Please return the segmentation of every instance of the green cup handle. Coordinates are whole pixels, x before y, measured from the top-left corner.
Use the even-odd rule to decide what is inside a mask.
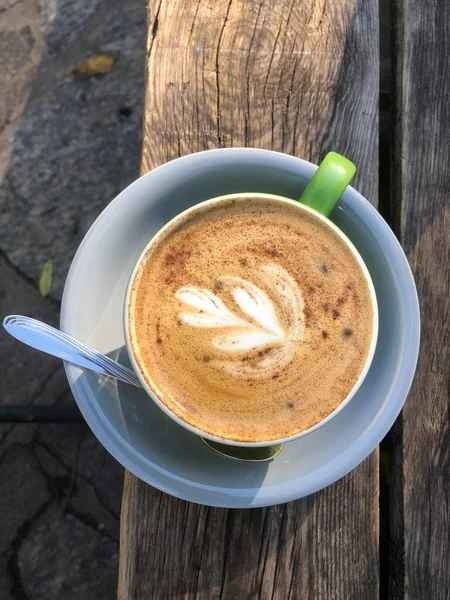
[[[326,216],[330,214],[352,179],[356,171],[356,166],[349,160],[335,152],[331,152],[326,155],[300,198],[300,202]]]

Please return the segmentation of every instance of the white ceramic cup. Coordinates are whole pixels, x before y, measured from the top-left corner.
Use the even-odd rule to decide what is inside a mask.
[[[126,343],[129,356],[133,366],[145,390],[155,403],[170,417],[180,425],[202,437],[217,442],[236,446],[255,447],[272,446],[288,442],[311,433],[335,417],[350,401],[361,385],[369,370],[375,351],[377,341],[379,317],[375,289],[368,270],[362,258],[352,243],[336,225],[326,217],[316,211],[296,201],[276,195],[260,193],[237,193],[214,198],[191,207],[175,217],[159,230],[149,242],[140,256],[134,268],[128,285],[124,307],[124,324]],[[370,295],[373,317],[371,341],[363,369],[350,392],[337,408],[324,419],[312,427],[294,434],[286,438],[276,440],[253,442],[234,441],[209,434],[183,420],[173,412],[167,406],[158,396],[156,386],[153,387],[143,375],[134,354],[130,338],[130,321],[133,304],[132,293],[134,280],[144,258],[151,261],[151,254],[171,232],[189,221],[193,214],[218,207],[231,199],[248,202],[250,198],[255,196],[288,204],[296,208],[300,215],[305,212],[322,222],[333,234],[338,236],[350,251],[361,270],[366,280]]]

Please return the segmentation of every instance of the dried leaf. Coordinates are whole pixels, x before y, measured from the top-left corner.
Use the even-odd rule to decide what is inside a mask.
[[[49,294],[52,286],[53,262],[52,260],[47,260],[42,270],[41,275],[39,281],[39,289],[42,296],[45,297]]]
[[[75,216],[72,220],[72,231],[73,235],[77,235],[79,233],[80,227],[80,220],[76,217]]]
[[[90,57],[79,64],[76,70],[77,73],[85,76],[89,76],[105,74],[111,71],[114,66],[116,62],[116,58],[113,56],[105,54],[101,54],[94,56]]]

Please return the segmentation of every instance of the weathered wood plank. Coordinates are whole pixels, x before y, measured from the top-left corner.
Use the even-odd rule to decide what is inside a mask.
[[[447,1],[397,0],[395,17],[397,62],[395,97],[396,111],[394,171],[396,175],[394,199],[398,206],[398,227],[402,243],[414,272],[421,304],[422,330],[421,354],[414,384],[397,427],[397,435],[394,439],[394,485],[392,534],[393,542],[391,584],[392,598],[444,600],[450,598],[450,416],[449,412],[450,342],[450,104],[450,22]]]
[[[180,155],[209,148],[244,145],[276,149],[314,161],[331,148],[346,154],[360,166],[358,188],[375,203],[377,196],[378,110],[378,9],[376,0],[276,0],[245,1],[241,0],[155,0],[150,2],[147,84],[142,167],[143,172]],[[282,600],[315,599],[378,600],[378,456],[376,452],[353,472],[335,485],[307,499],[272,508],[247,511],[214,509],[190,504],[161,494],[127,473],[123,500],[119,600],[170,599],[196,600],[261,599]]]
[[[227,510],[204,507],[172,498],[142,483],[130,474],[126,474],[121,524],[121,543],[119,600],[145,600],[149,598],[198,600],[241,599],[286,600],[321,599],[378,600],[377,547],[377,495],[373,490],[378,476],[376,456],[368,460],[352,474],[330,488],[303,500],[265,509],[241,510]]]
[[[378,94],[378,0],[345,0],[338,3],[328,0],[271,0],[252,1],[154,0],[150,5],[150,15],[142,172],[181,155],[210,148],[236,146],[262,147],[285,152],[318,162],[319,155],[331,147],[359,162],[359,189],[375,203],[377,198]]]

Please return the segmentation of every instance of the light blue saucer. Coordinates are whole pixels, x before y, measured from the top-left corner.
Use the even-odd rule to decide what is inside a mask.
[[[278,504],[311,494],[345,475],[371,453],[389,430],[403,405],[413,378],[419,348],[419,311],[415,285],[405,256],[393,233],[375,209],[355,190],[348,188],[331,218],[350,237],[362,256],[370,272],[377,292],[380,326],[377,350],[369,374],[353,399],[334,419],[309,435],[285,445],[282,453],[272,462],[259,464],[238,462],[222,457],[206,446],[198,437],[177,425],[154,404],[145,392],[66,364],[67,377],[78,405],[90,427],[101,442],[124,466],[146,482],[175,496],[199,503],[225,507],[254,507]],[[122,323],[123,303],[128,279],[138,257],[150,238],[168,220],[187,207],[212,197],[235,192],[258,191],[298,198],[317,167],[302,160],[270,151],[247,149],[225,149],[194,154],[169,163],[142,177],[118,196],[96,220],[80,246],[68,275],[62,303],[61,328],[81,341],[128,364]]]

